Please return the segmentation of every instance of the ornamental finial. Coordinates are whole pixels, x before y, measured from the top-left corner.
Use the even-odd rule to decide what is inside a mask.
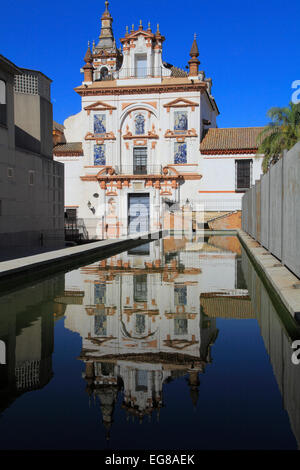
[[[92,63],[92,54],[90,48],[90,41],[88,41],[88,46],[87,51],[85,55],[84,60],[87,63]]]
[[[104,11],[108,11],[108,8],[109,2],[106,0],[105,3],[106,10]]]

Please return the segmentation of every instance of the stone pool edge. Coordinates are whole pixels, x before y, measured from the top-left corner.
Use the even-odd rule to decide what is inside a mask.
[[[269,284],[284,306],[295,320],[300,320],[300,280],[274,256],[254,239],[241,229],[237,229],[237,235],[242,245],[245,249],[251,260],[258,266],[259,270],[265,277]]]
[[[160,230],[153,232],[143,233],[136,234],[124,239],[115,239],[98,241],[74,247],[69,247],[24,257],[0,262],[0,281],[16,274],[25,274],[41,268],[47,268],[56,264],[68,263],[80,258],[84,258],[88,256],[99,255],[99,256],[108,255],[112,251],[119,249],[123,251],[133,243],[138,242],[145,243],[156,240],[168,234],[168,230]]]

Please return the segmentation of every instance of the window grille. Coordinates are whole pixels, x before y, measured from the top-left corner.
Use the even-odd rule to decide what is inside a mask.
[[[241,160],[236,160],[236,190],[239,191],[245,191],[245,190],[250,188],[251,184],[252,176],[252,160],[250,159],[245,160],[239,159]]]
[[[18,363],[17,364],[15,370],[16,382],[16,386],[18,390],[22,390],[35,388],[39,386],[40,366],[40,360],[36,360],[28,361],[30,360]]]
[[[21,93],[32,94],[37,95],[38,93],[38,78],[39,77],[31,75],[24,74],[20,75],[16,75],[15,78],[14,90],[17,92]]]

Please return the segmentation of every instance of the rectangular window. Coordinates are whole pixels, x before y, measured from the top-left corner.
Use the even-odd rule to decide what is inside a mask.
[[[11,169],[10,166],[7,170],[7,174],[8,178],[12,178],[14,176],[14,172],[12,167]]]
[[[188,331],[188,319],[176,318],[174,320],[174,334],[177,335],[186,335]]]
[[[0,124],[7,126],[7,114],[6,95],[6,83],[2,80],[0,78]]]
[[[147,76],[147,55],[139,55],[141,56],[136,56],[136,74],[135,74],[137,78],[143,78]]]
[[[146,392],[148,389],[148,371],[144,370],[136,370],[136,391],[142,391]]]
[[[187,286],[181,286],[175,285],[174,290],[174,295],[175,305],[178,306],[182,306],[187,304]]]
[[[135,329],[137,334],[141,335],[144,334],[146,327],[146,319],[144,314],[136,314],[135,321],[136,319]]]
[[[183,142],[184,143],[180,143],[176,142],[174,148],[174,163],[177,164],[183,164],[187,163],[187,144]]]
[[[236,167],[236,191],[245,191],[250,188],[251,184],[252,176],[252,161],[253,160],[249,159],[244,160],[240,159],[235,161]]]
[[[133,173],[134,175],[138,175],[147,174],[147,147],[135,147],[133,150]]]
[[[102,165],[106,165],[105,150],[105,145],[103,144],[96,144],[94,147],[94,164],[95,166]]]
[[[67,208],[65,211],[65,218],[66,218],[68,222],[76,222],[77,216],[77,209],[75,208]]]
[[[142,274],[144,275],[134,275],[133,281],[134,287],[134,302],[147,302],[147,274]]]

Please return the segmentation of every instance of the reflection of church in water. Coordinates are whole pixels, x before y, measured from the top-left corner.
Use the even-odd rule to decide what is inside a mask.
[[[88,395],[99,398],[103,422],[108,435],[118,394],[123,393],[123,408],[129,417],[142,421],[146,415],[150,421],[153,414],[159,416],[160,410],[164,405],[162,385],[186,375],[192,406],[197,406],[200,381],[199,376],[211,361],[211,347],[217,338],[216,315],[211,314],[208,299],[205,300],[206,313],[199,302],[201,292],[215,292],[220,286],[236,294],[236,270],[237,254],[196,240],[168,239],[146,244],[66,275],[66,288],[71,296],[76,295],[77,301],[67,306],[65,326],[71,330],[79,332],[82,337],[82,349],[80,358],[85,364],[84,377],[86,381]],[[220,265],[227,273],[226,280],[220,272]],[[238,291],[244,295],[245,291]]]

